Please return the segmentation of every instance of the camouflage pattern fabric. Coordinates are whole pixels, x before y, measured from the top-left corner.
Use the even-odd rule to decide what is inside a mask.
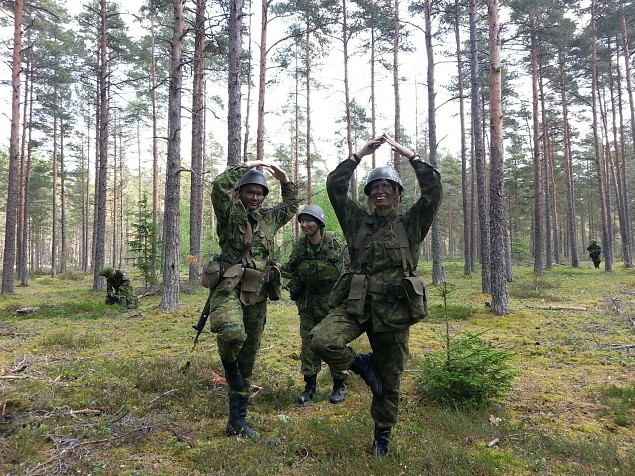
[[[132,288],[131,283],[126,273],[116,269],[115,274],[105,280],[107,281],[107,295],[116,295],[123,296],[127,297],[132,296]]]
[[[295,243],[288,262],[283,268],[290,278],[287,286],[296,302],[300,318],[301,353],[301,373],[306,376],[316,375],[321,369],[321,359],[310,349],[311,331],[329,313],[328,297],[336,281],[346,268],[347,257],[344,245],[334,237],[330,239],[323,239],[318,249],[314,251],[306,237],[302,236]],[[345,372],[330,368],[332,378],[344,380],[348,377]]]
[[[272,235],[294,216],[297,209],[297,187],[291,182],[281,184],[282,202],[270,208],[263,208],[249,213],[240,201],[234,197],[234,188],[237,181],[249,168],[243,165],[231,165],[214,180],[212,192],[212,202],[217,219],[217,229],[224,262],[232,264],[237,262],[244,250],[244,236],[247,229],[248,219],[253,231],[253,243],[247,260],[250,267],[262,272],[268,260],[273,259],[273,244],[263,229],[262,222],[265,222]],[[261,283],[254,304],[250,306],[243,305],[240,299],[241,283],[228,292],[221,282],[210,295],[210,311],[209,320],[212,331],[216,334],[219,356],[224,361],[237,360],[246,385],[243,391],[237,392],[229,389],[229,397],[249,396],[249,382],[266,320],[266,301],[268,293],[268,283]]]
[[[360,312],[350,313],[348,298],[344,300],[312,330],[311,349],[333,368],[343,371],[351,367],[356,354],[348,345],[365,332],[373,348],[375,367],[383,382],[383,396],[372,399],[371,414],[376,424],[381,428],[392,427],[397,422],[401,377],[408,354],[409,326],[413,323],[407,301],[403,296],[368,292]],[[329,197],[344,233],[351,258],[361,276],[379,283],[399,283],[405,274],[393,219],[399,219],[403,221],[415,266],[419,256],[419,248],[431,225],[442,198],[442,186],[439,172],[432,166],[420,160],[410,161],[421,188],[420,198],[399,218],[395,211],[385,218],[370,214],[351,199],[348,195],[349,180],[358,164],[355,160],[344,160],[327,178],[327,188]],[[380,239],[372,240],[364,250],[356,250],[355,246],[360,228],[365,227],[367,236],[371,236],[383,225],[391,227]],[[345,285],[350,284],[351,279],[339,281]]]

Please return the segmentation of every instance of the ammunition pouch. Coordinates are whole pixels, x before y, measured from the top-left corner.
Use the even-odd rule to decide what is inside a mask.
[[[349,272],[342,274],[335,284],[329,296],[328,303],[329,308],[333,309],[339,305],[344,299],[347,295],[350,289],[351,278],[353,274]]]
[[[351,276],[350,287],[347,303],[347,312],[354,316],[363,316],[366,297],[368,290],[368,283],[367,276],[362,274],[354,274]]]
[[[241,284],[240,299],[241,303],[247,306],[251,306],[260,301],[260,294],[264,281],[264,274],[257,270],[250,268],[244,268],[242,276],[240,280]]]
[[[240,263],[234,265],[230,267],[223,273],[223,277],[218,284],[216,289],[219,294],[227,295],[234,290],[241,280],[244,272],[244,267]]]
[[[222,260],[222,256],[216,254],[207,264],[203,266],[200,276],[202,285],[212,291],[216,288],[223,274],[224,268]]]
[[[418,322],[425,318],[428,314],[425,284],[421,276],[403,277],[401,286],[405,291],[405,297],[407,298],[409,305],[410,315],[414,323]]]

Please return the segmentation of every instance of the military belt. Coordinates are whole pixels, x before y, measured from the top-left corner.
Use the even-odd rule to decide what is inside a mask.
[[[401,284],[380,282],[369,279],[368,282],[368,292],[375,294],[383,294],[395,296],[400,297],[405,297],[406,295],[405,288]]]

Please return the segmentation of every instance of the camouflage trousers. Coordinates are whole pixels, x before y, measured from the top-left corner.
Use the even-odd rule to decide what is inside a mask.
[[[301,362],[301,373],[305,376],[317,375],[321,369],[322,360],[313,351],[310,346],[311,342],[311,332],[316,325],[320,323],[329,311],[328,302],[329,293],[315,295],[309,295],[297,302],[300,319],[301,352],[300,356]],[[332,379],[346,380],[348,376],[346,372],[335,369],[329,366]]]
[[[373,332],[372,327],[372,320],[361,322],[346,311],[346,305],[340,305],[331,311],[312,331],[311,349],[332,368],[341,371],[348,370],[357,356],[349,344],[366,332],[374,355],[375,368],[382,380],[383,386],[383,395],[379,398],[373,397],[371,407],[371,415],[377,426],[382,428],[391,427],[397,423],[400,394],[401,377],[409,354],[408,342],[409,338],[409,329],[384,332]]]
[[[225,362],[237,361],[240,370],[245,382],[245,387],[240,391],[235,391],[228,386],[229,397],[248,397],[250,393],[250,379],[252,375],[257,353],[260,347],[262,335],[266,321],[267,307],[267,301],[263,300],[251,306],[245,306],[240,302],[238,290],[234,290],[227,295],[214,293],[210,297],[210,311],[209,320],[211,324],[211,329],[216,335],[218,353],[221,360]]]

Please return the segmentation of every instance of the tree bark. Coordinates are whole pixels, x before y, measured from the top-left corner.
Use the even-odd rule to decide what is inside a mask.
[[[257,120],[256,160],[264,160],[264,147],[265,125],[265,104],[266,82],[267,52],[267,38],[268,16],[268,8],[271,0],[262,0],[261,9],[260,55],[259,60],[259,76]]]
[[[499,22],[499,5],[498,0],[489,0],[488,7],[490,74],[489,79],[490,103],[490,166],[491,170],[490,187],[490,199],[491,253],[491,263],[492,269],[491,278],[492,304],[491,308],[494,315],[500,316],[509,314],[509,298],[507,290],[507,233],[506,214],[504,196],[504,171],[503,156],[504,152],[503,137],[502,84],[501,46]]]
[[[104,279],[99,274],[105,263],[105,237],[106,215],[106,204],[108,165],[109,119],[109,85],[107,29],[107,9],[106,0],[101,0],[100,23],[100,47],[99,56],[100,60],[99,83],[99,131],[98,174],[96,182],[96,219],[94,225],[94,237],[95,241],[94,245],[93,270],[94,280],[93,291],[102,291],[104,287]]]
[[[168,141],[163,228],[163,290],[159,307],[166,312],[174,311],[177,307],[179,302],[180,247],[180,178],[181,160],[180,156],[181,134],[182,57],[184,31],[183,0],[173,0],[174,22],[170,56],[170,77],[168,107]],[[237,153],[236,157],[240,157],[240,141],[238,141]]]
[[[189,282],[195,284],[199,282],[199,272],[201,261],[202,224],[203,202],[203,153],[204,133],[205,89],[205,14],[206,0],[197,0],[196,5],[195,34],[195,45],[193,69],[194,73],[193,83],[192,114],[191,179],[190,202],[190,249]]]
[[[242,38],[243,0],[231,0],[230,4],[229,27],[228,83],[228,151],[227,164],[237,164],[241,162],[241,66]]]
[[[478,228],[480,235],[480,251],[482,286],[482,291],[488,295],[491,291],[491,267],[489,203],[486,188],[487,179],[486,175],[482,109],[480,104],[481,98],[481,90],[479,76],[479,72],[476,15],[477,17],[477,0],[470,0],[469,8],[470,32],[470,48],[471,62],[470,66],[471,90],[472,135],[477,184],[478,206]]]
[[[428,121],[429,161],[431,165],[436,166],[437,162],[436,114],[435,68],[435,63],[432,42],[431,10],[432,4],[432,0],[425,0],[424,6],[425,10],[425,44],[427,60],[427,79],[428,101]],[[431,232],[431,241],[433,265],[432,280],[435,285],[441,285],[444,281],[443,262],[443,258],[441,236],[441,226],[437,215],[432,223]]]

